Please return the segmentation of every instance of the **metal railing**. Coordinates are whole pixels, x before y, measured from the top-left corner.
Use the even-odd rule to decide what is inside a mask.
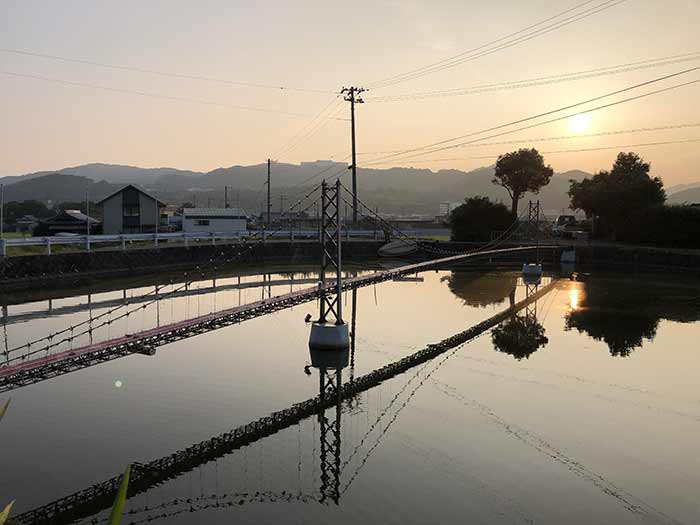
[[[126,250],[138,243],[141,248],[143,243],[157,247],[163,244],[169,244],[180,243],[187,247],[191,243],[206,243],[214,245],[221,242],[240,242],[261,232],[257,230],[243,230],[224,232],[193,232],[147,233],[107,235],[86,235],[23,237],[0,239],[0,256],[6,256],[9,248],[18,247],[44,247],[44,254],[51,255],[53,246],[74,246],[89,251],[101,246],[114,245],[117,249]],[[291,228],[286,230],[275,230],[273,234],[262,231],[262,240],[289,240],[293,241],[314,240],[318,241],[319,233],[317,229],[295,229]],[[369,239],[380,240],[384,235],[382,230],[359,230],[343,229],[344,240],[361,239]],[[418,236],[448,235],[450,231],[439,229],[410,230],[410,234]]]

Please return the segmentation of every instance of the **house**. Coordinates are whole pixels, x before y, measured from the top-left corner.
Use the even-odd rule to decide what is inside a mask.
[[[182,229],[186,232],[204,232],[209,233],[222,232],[247,231],[247,225],[248,217],[244,210],[237,208],[184,208],[182,212]]]
[[[310,221],[309,215],[305,212],[288,211],[280,212],[271,211],[268,217],[268,212],[262,212],[259,217],[260,224],[271,225],[276,227],[307,226]]]
[[[16,219],[15,223],[16,233],[29,234],[31,235],[36,227],[38,226],[40,221],[35,216],[31,215],[24,215],[23,217]]]
[[[58,233],[71,233],[81,235],[86,235],[89,221],[90,233],[96,233],[97,228],[100,224],[99,220],[89,217],[78,210],[72,210],[69,209],[61,211],[55,216],[41,222],[41,229],[45,231],[49,235],[54,235]]]
[[[142,233],[155,232],[161,218],[161,208],[165,208],[165,204],[143,190],[133,185],[129,185],[109,195],[96,204],[102,208],[103,228],[103,234]]]

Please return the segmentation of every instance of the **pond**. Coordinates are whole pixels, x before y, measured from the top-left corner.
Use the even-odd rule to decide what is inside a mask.
[[[697,278],[600,273],[579,275],[576,280],[545,278],[540,288],[553,281],[552,289],[490,331],[317,413],[248,443],[205,454],[198,443],[217,444],[216,437],[320,394],[319,389],[359,378],[492,317],[535,292],[516,272],[487,270],[436,270],[343,293],[344,319],[354,328],[353,349],[342,367],[315,368],[308,347],[307,312],[316,316],[317,304],[308,303],[156,348],[155,355],[131,355],[0,395],[0,406],[12,399],[0,426],[0,507],[14,499],[13,517],[83,490],[51,523],[107,523],[111,505],[86,489],[121,474],[128,464],[145,465],[166,457],[178,457],[178,468],[152,473],[155,481],[127,499],[122,523],[384,523],[700,523],[700,456],[697,451],[700,428],[700,282]],[[313,286],[318,277],[310,268],[290,267],[196,282],[186,292],[130,318],[130,331]],[[3,320],[3,347],[8,348],[102,314],[126,299],[133,304],[153,286],[121,284],[110,291],[104,283],[98,292],[8,305]],[[109,330],[128,329],[115,323]]]

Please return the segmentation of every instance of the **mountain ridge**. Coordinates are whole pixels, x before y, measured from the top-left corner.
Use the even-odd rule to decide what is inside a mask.
[[[267,163],[262,163],[248,166],[238,165],[217,168],[208,172],[199,172],[168,167],[150,168],[102,163],[91,163],[47,172],[37,172],[0,179],[5,185],[6,200],[83,200],[88,189],[91,200],[97,200],[127,184],[135,184],[158,194],[158,198],[177,204],[187,201],[199,201],[214,206],[223,205],[225,185],[231,190],[229,202],[238,204],[253,212],[259,212],[266,195]],[[481,195],[509,204],[509,197],[504,189],[492,183],[495,166],[485,166],[469,171],[448,168],[435,171],[425,168],[402,168],[396,167],[381,169],[358,167],[358,193],[360,198],[373,208],[378,207],[384,212],[403,213],[436,214],[441,202],[459,202],[468,196]],[[333,180],[338,174],[349,184],[349,172],[345,163],[323,160],[298,164],[273,163],[271,184],[273,209],[278,210],[285,202],[289,206],[307,190],[324,179]],[[535,198],[541,200],[545,209],[558,211],[569,207],[567,192],[570,179],[580,180],[591,175],[578,169],[556,174],[539,195],[527,195],[524,199]]]

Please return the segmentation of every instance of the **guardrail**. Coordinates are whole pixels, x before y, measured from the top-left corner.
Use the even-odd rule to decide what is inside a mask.
[[[90,252],[96,245],[117,245],[122,250],[126,250],[134,243],[151,243],[155,248],[162,244],[181,242],[187,247],[191,243],[207,242],[215,245],[220,242],[240,242],[253,236],[259,236],[262,232],[262,240],[287,239],[293,242],[297,240],[318,240],[319,236],[318,230],[308,230],[288,229],[271,232],[254,230],[247,230],[227,232],[186,232],[108,235],[84,235],[25,237],[0,239],[0,256],[6,256],[8,247],[44,247],[47,255],[52,255],[52,247],[59,246],[78,246]],[[380,230],[358,230],[344,229],[343,234],[346,240],[357,238],[380,240],[384,233]],[[448,235],[450,231],[441,229],[431,230],[422,229],[409,232],[417,237],[429,235]]]

